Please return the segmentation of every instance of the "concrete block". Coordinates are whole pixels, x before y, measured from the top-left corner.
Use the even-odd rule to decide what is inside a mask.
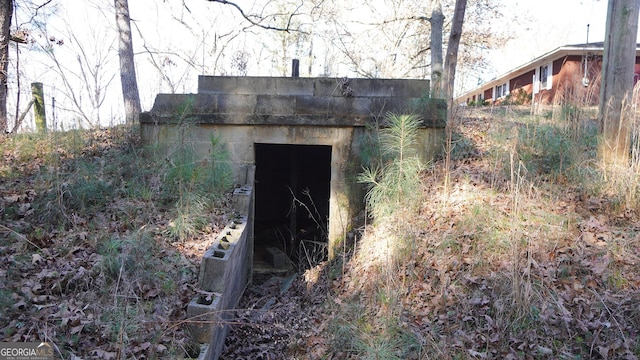
[[[195,99],[192,112],[195,114],[213,114],[218,113],[219,98],[225,94],[198,94]]]
[[[314,87],[314,80],[307,78],[275,77],[240,77],[218,76],[200,76],[198,80],[198,93],[203,94],[228,94],[251,95],[265,94],[286,95],[313,95]]]
[[[268,247],[266,250],[266,254],[267,260],[270,265],[275,268],[282,268],[285,266],[287,257],[281,250],[275,247]]]
[[[274,94],[276,89],[274,78],[266,77],[238,77],[236,93],[239,94],[249,94],[253,95],[264,94]]]
[[[232,230],[236,232],[243,232],[245,227],[246,227],[247,221],[247,217],[245,216],[238,216],[233,219],[225,229],[226,230]]]
[[[212,328],[217,326],[219,322],[219,317],[221,310],[221,296],[218,294],[212,294],[210,301],[206,301],[206,297],[203,295],[196,295],[187,306],[187,317],[189,321],[189,328],[192,334],[194,340],[200,343],[206,343],[211,340],[212,332]]]
[[[286,78],[285,77],[281,78],[275,78],[275,87],[276,85],[275,94],[278,95],[298,95],[312,96],[314,92],[314,80],[309,78],[296,78],[290,77]]]
[[[221,114],[254,114],[256,109],[257,99],[256,95],[242,95],[229,94],[225,95],[218,95],[218,112]]]
[[[340,114],[344,113],[344,108],[345,98],[336,98],[325,96],[301,96],[296,98],[294,114],[299,115],[304,115],[319,114],[324,115],[340,113]],[[307,126],[311,124],[303,124]]]
[[[228,264],[234,248],[234,244],[230,244],[225,250],[225,246],[218,241],[216,241],[205,253],[201,262],[198,287],[204,291],[222,293],[224,292],[224,283]]]
[[[233,193],[232,200],[233,208],[235,212],[242,213],[247,213],[252,199],[252,187],[249,185],[245,185],[235,189]]]
[[[296,96],[265,95],[257,95],[255,113],[259,115],[289,115],[293,114],[294,104],[295,106]]]
[[[237,245],[243,241],[246,236],[245,229],[247,225],[247,221],[246,217],[240,217],[235,219],[226,227],[223,230],[218,236],[214,245],[218,244],[217,246],[218,250],[228,251],[231,246],[236,246],[233,251],[238,251]]]
[[[347,80],[353,97],[384,97],[391,98],[395,97],[408,98],[420,97],[424,94],[429,94],[429,80],[409,79],[370,79],[355,78]],[[315,80],[315,87],[314,96],[324,96],[343,97],[343,88],[344,80],[341,78],[319,78]]]
[[[327,96],[331,97],[333,96],[338,97],[342,97],[342,90],[340,85],[342,80],[338,78],[316,78],[314,84],[314,96]]]
[[[198,77],[198,94],[235,94],[237,87],[237,81],[238,77],[232,76],[205,76],[203,75]]]

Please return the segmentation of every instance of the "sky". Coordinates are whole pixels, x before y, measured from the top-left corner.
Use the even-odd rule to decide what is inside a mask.
[[[185,0],[186,9],[179,0],[129,1],[134,26],[134,45],[136,49],[138,77],[143,110],[149,110],[157,93],[168,92],[168,83],[158,76],[158,66],[180,81],[172,85],[177,93],[196,92],[197,75],[205,72],[219,74],[220,66],[229,66],[231,55],[239,50],[250,51],[255,66],[262,72],[248,74],[253,75],[273,76],[279,75],[270,61],[258,59],[266,52],[272,51],[262,40],[276,35],[253,30],[244,31],[239,35],[226,33],[224,27],[213,30],[211,24],[220,24],[231,19],[236,23],[243,23],[233,8],[203,0]],[[587,42],[587,24],[589,24],[589,42],[598,42],[604,40],[607,6],[607,0],[496,0],[502,4],[505,17],[498,23],[491,26],[512,32],[514,38],[501,49],[488,54],[492,66],[479,76],[459,72],[457,79],[468,89],[476,86],[479,81],[487,81],[560,46]],[[93,55],[111,41],[107,36],[113,32],[111,0],[56,0],[60,14],[68,13],[67,22],[53,20],[47,24],[48,30],[65,41],[64,46],[56,47],[54,51],[61,57],[62,66],[77,66],[73,35],[78,36],[84,50]],[[56,98],[60,110],[64,107],[72,107],[68,100],[64,101],[63,84],[40,54],[23,51],[21,56],[22,68],[25,73],[21,81],[23,87],[31,81],[42,81],[45,85],[45,91]],[[111,81],[109,97],[101,109],[101,119],[122,117],[117,54],[105,55],[106,76],[103,81]],[[149,59],[144,57],[144,46],[154,43],[163,44],[164,50],[187,51],[186,58],[197,65],[187,72],[182,63],[152,64]],[[216,64],[217,59],[203,50],[218,40],[223,47],[226,40],[235,36],[246,36],[258,39],[258,43],[239,43],[230,48],[222,48],[218,52],[228,54],[227,58]],[[197,32],[194,36],[175,20],[181,20]],[[318,60],[318,65],[311,76],[320,76],[321,68]],[[88,100],[85,94],[76,100],[86,104]],[[525,21],[519,23],[514,20],[517,16]],[[239,5],[253,2],[238,0]],[[96,4],[102,4],[102,9],[97,8]],[[27,59],[29,53],[33,58]],[[139,37],[142,32],[145,38]]]
[[[503,50],[497,52],[491,56],[495,70],[494,75],[502,74],[554,49],[564,45],[587,43],[587,29],[589,29],[588,42],[597,42],[604,41],[606,23],[607,5],[607,0],[539,0],[535,1],[519,0],[504,0],[506,14],[528,14],[531,20],[529,24],[522,26],[512,23],[505,19],[505,26],[514,27],[515,38],[507,44]]]

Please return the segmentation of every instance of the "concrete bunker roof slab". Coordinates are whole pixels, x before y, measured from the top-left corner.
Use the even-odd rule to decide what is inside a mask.
[[[282,77],[246,77],[224,76],[198,76],[198,94],[204,94],[269,95],[323,96],[330,96],[343,97],[342,86],[350,86],[352,97],[399,97],[410,98],[421,97],[430,93],[429,80],[413,79],[365,79],[357,78],[353,79],[341,78],[304,78]]]
[[[154,123],[175,124],[185,122],[208,124],[246,125],[347,126],[363,126],[372,119],[381,117],[389,112],[402,113],[416,113],[421,116],[425,127],[444,127],[446,114],[446,104],[442,101],[429,100],[424,94],[428,94],[429,80],[377,79],[347,79],[349,86],[353,91],[353,96],[344,96],[344,79],[325,78],[227,77],[199,76],[199,94],[158,94],[151,112],[141,114],[140,119],[141,123]]]

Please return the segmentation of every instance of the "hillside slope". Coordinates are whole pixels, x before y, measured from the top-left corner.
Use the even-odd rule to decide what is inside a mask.
[[[449,167],[443,158],[422,172],[419,211],[400,220],[401,227],[372,221],[348,235],[340,256],[294,276],[259,278],[247,289],[226,344],[225,359],[637,359],[640,355],[640,224],[636,165],[614,171],[601,167],[595,156],[597,127],[585,111],[567,120],[554,110],[532,117],[528,109],[508,108],[465,109],[453,133]],[[188,150],[171,159],[141,147],[127,129],[116,129],[0,138],[0,340],[5,341],[51,341],[62,359],[183,358],[198,352],[187,331],[186,305],[195,293],[199,258],[226,221],[229,212],[226,192],[205,190],[207,184],[225,184],[224,180],[207,178],[216,172],[189,158]]]
[[[186,325],[186,306],[195,294],[200,257],[227,222],[227,198],[223,192],[216,199],[203,197],[199,187],[204,172],[202,167],[190,162],[158,156],[153,149],[143,149],[129,128],[113,128],[104,130],[18,135],[0,138],[0,330],[0,340],[7,342],[49,341],[55,346],[56,358],[77,359],[181,358],[199,352],[199,346],[191,341]]]
[[[580,121],[562,119],[550,109],[543,116],[530,116],[529,109],[507,108],[465,109],[454,132],[449,171],[443,158],[423,173],[422,205],[417,215],[404,219],[401,239],[408,240],[397,248],[398,235],[389,232],[389,225],[376,223],[357,230],[355,238],[335,261],[319,266],[298,277],[291,288],[282,294],[280,281],[254,285],[243,301],[246,307],[259,310],[269,301],[274,303],[259,316],[247,310],[229,337],[227,358],[342,359],[638,359],[640,353],[640,226],[635,199],[629,186],[638,176],[632,172],[617,173],[627,184],[611,180],[595,159],[596,125],[584,112]]]

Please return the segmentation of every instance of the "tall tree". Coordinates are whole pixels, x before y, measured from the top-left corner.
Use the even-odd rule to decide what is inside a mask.
[[[599,112],[601,137],[600,156],[607,163],[617,163],[624,164],[628,160],[629,150],[631,94],[633,90],[633,81],[637,42],[637,34],[640,3],[636,0],[609,0],[607,15],[603,62],[603,74],[600,91]]]
[[[462,35],[462,30],[467,3],[467,0],[456,0],[455,7],[445,59],[445,63],[443,75],[447,103],[451,106],[453,96],[459,46]]]
[[[330,16],[314,23],[314,33],[322,34],[328,40],[326,48],[337,54],[331,64],[342,65],[339,71],[344,71],[345,65],[353,72],[365,77],[398,77],[423,78],[440,73],[444,74],[444,69],[439,71],[436,67],[444,62],[436,61],[429,55],[441,54],[447,49],[456,9],[455,0],[398,0],[374,3],[364,0],[356,0],[340,3],[323,1],[319,6],[330,9],[326,13]],[[458,41],[457,68],[476,74],[482,73],[488,67],[487,56],[491,49],[501,47],[514,34],[503,27],[491,27],[487,24],[495,23],[503,17],[503,8],[498,2],[490,0],[469,0],[458,4],[458,25],[464,19],[464,32],[454,30],[454,41]],[[432,49],[433,44],[439,44],[441,49]],[[352,13],[359,13],[358,17],[353,19]],[[430,9],[425,14],[425,3]],[[515,15],[519,22],[522,15]],[[439,41],[431,41],[431,37],[439,39]],[[437,25],[442,18],[442,26]],[[439,33],[445,34],[444,39]]]
[[[114,0],[116,19],[116,23],[118,34],[118,44],[120,68],[120,74],[125,113],[126,124],[132,124],[137,122],[141,111],[141,107],[135,68],[132,37],[129,11],[128,0]]]
[[[7,83],[8,79],[9,49],[9,42],[11,37],[10,28],[13,10],[13,0],[0,0],[0,134],[6,133],[7,129],[7,97],[8,87]]]

